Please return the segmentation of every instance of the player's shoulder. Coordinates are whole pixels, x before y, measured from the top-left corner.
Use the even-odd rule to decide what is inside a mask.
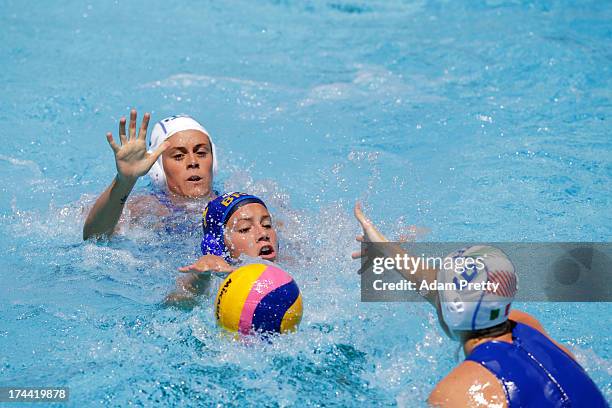
[[[529,326],[545,334],[545,330],[542,324],[533,316],[528,313],[518,310],[511,310],[508,317],[509,319]]]
[[[486,368],[475,362],[469,361],[465,361],[456,367],[443,379],[438,383],[430,395],[428,401],[429,405],[440,407],[462,407],[483,406],[507,407],[506,397],[503,387],[498,379],[490,372]]]
[[[545,336],[575,361],[575,357],[571,351],[567,347],[553,339],[546,331],[542,323],[533,316],[525,312],[517,310],[512,310],[509,315],[509,319],[526,325],[538,331]]]
[[[144,213],[149,214],[154,214],[160,216],[164,216],[169,215],[169,210],[160,201],[156,196],[148,194],[144,194],[142,195],[138,195],[131,197],[127,204],[129,210],[132,215],[138,217]]]

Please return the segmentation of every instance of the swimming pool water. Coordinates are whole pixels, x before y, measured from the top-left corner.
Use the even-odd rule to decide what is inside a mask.
[[[349,260],[358,228],[351,214],[355,199],[363,200],[369,213],[392,237],[402,233],[402,225],[418,224],[432,231],[421,239],[444,241],[609,241],[612,231],[611,205],[612,9],[610,2],[522,1],[240,1],[191,3],[170,1],[89,3],[64,1],[27,6],[17,1],[4,1],[0,15],[1,109],[4,134],[0,155],[1,194],[0,199],[0,385],[71,387],[70,405],[149,406],[156,403],[302,405],[421,406],[435,383],[456,364],[456,345],[444,337],[431,312],[425,304],[361,304],[356,262]],[[114,162],[104,136],[131,107],[152,112],[155,120],[174,113],[189,113],[203,122],[215,139],[221,160],[217,189],[246,191],[262,195],[285,226],[281,236],[282,265],[293,274],[303,292],[305,313],[299,333],[266,343],[243,344],[226,340],[215,326],[207,299],[190,312],[160,307],[160,302],[173,285],[177,268],[196,258],[199,230],[174,236],[144,228],[129,228],[109,243],[81,242],[83,211],[114,177]],[[611,401],[610,304],[529,303],[521,306],[536,315],[557,339],[567,344]],[[137,190],[151,190],[144,179]]]

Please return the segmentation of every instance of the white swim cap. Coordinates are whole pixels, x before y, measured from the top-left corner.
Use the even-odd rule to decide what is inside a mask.
[[[462,273],[457,273],[455,268],[442,267],[438,272],[437,277],[438,283],[455,283],[457,290],[438,290],[443,320],[451,331],[472,331],[492,327],[502,323],[508,319],[509,310],[517,290],[517,278],[514,266],[504,252],[494,246],[472,246],[451,253],[447,257],[455,260],[454,265],[460,264],[468,258],[475,260],[481,259]],[[462,281],[472,284],[483,284],[483,289],[476,288],[472,285],[460,289],[459,286]],[[499,284],[496,290],[492,288],[495,283]]]
[[[178,132],[188,130],[197,130],[206,134],[210,142],[212,152],[213,166],[213,176],[217,171],[217,155],[214,143],[210,135],[203,126],[194,119],[187,115],[176,115],[165,118],[156,123],[151,134],[149,145],[149,154],[154,151],[166,140]],[[147,174],[150,176],[156,186],[162,188],[166,188],[166,177],[163,166],[161,154]]]

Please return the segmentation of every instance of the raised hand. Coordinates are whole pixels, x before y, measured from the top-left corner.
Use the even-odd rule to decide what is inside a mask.
[[[139,177],[145,175],[150,169],[158,158],[168,147],[169,143],[165,140],[153,153],[148,153],[146,147],[146,135],[150,117],[150,113],[145,113],[137,136],[136,133],[137,111],[133,109],[130,113],[129,133],[126,136],[126,117],[121,117],[119,124],[119,134],[121,145],[116,144],[110,131],[106,134],[107,140],[114,152],[119,179],[130,181],[134,181]]]
[[[354,208],[354,214],[356,218],[359,222],[363,230],[363,235],[358,235],[355,239],[359,242],[390,242],[376,227],[364,214],[361,208],[361,204],[357,201]],[[352,258],[355,259],[360,258],[367,255],[361,251],[357,251],[352,253]]]

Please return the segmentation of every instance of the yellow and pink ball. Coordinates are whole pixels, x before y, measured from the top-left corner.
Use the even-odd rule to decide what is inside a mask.
[[[240,268],[233,272],[224,280],[219,289],[215,302],[215,316],[218,324],[227,330],[244,334],[249,334],[255,332],[271,332],[284,333],[296,330],[301,320],[303,307],[301,294],[295,281],[289,274],[276,266],[268,264],[250,264]]]

